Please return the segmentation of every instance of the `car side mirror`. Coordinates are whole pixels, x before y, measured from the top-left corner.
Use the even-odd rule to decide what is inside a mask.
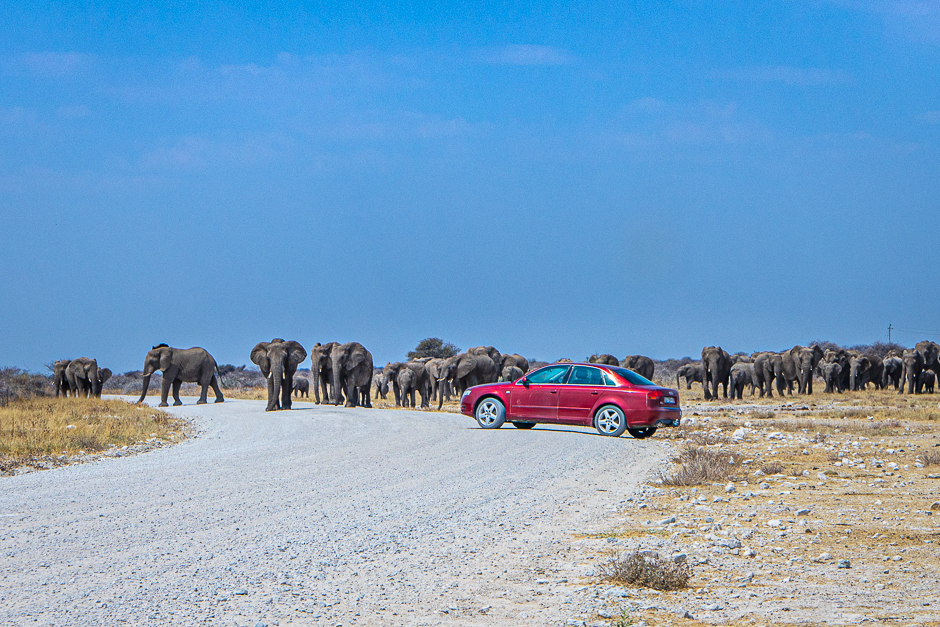
[[[528,388],[529,386],[529,382],[527,378],[524,377],[521,379],[521,383],[524,387]]]

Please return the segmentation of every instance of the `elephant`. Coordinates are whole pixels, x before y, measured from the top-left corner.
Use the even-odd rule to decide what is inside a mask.
[[[384,378],[390,382],[396,398],[396,405],[405,407],[403,395],[405,392],[402,388],[399,375],[404,369],[412,372],[411,376],[405,379],[411,386],[408,392],[411,397],[413,408],[414,406],[414,391],[419,392],[422,398],[421,407],[429,407],[429,401],[431,394],[430,376],[425,364],[418,361],[387,363],[383,371]]]
[[[898,394],[903,394],[906,386],[908,390],[907,394],[921,393],[918,384],[921,374],[924,369],[924,361],[922,353],[915,350],[908,349],[903,351],[902,358],[903,366],[901,379],[901,383]]]
[[[882,388],[886,388],[891,384],[897,391],[900,382],[903,369],[903,362],[900,357],[892,356],[884,358],[883,365]]]
[[[395,381],[395,387],[402,407],[410,407],[414,408],[416,405],[416,392],[418,388],[418,378],[414,369],[406,367],[399,367]],[[427,398],[422,392],[422,407]]]
[[[508,366],[514,366],[520,369],[524,373],[528,372],[530,368],[528,360],[524,357],[518,354],[506,354],[501,356],[500,365],[500,372]]]
[[[449,382],[441,382],[438,380],[440,376],[440,368],[446,359],[440,358],[433,358],[426,361],[424,365],[429,377],[430,393],[432,400],[436,400],[439,394],[444,394],[449,402],[451,396]]]
[[[332,402],[336,405],[343,403],[342,392],[346,392],[345,407],[354,407],[361,403],[364,407],[371,408],[371,390],[373,371],[373,358],[371,353],[361,344],[357,342],[351,342],[340,345],[335,345],[331,351],[331,360],[333,389],[335,398]]]
[[[926,340],[916,344],[915,350],[922,355],[924,369],[929,369],[935,372],[940,372],[940,345],[931,341]]]
[[[452,382],[457,396],[461,396],[464,390],[477,384],[496,382],[498,375],[499,353],[496,351],[496,359],[492,358],[488,351],[470,349],[465,353],[449,358],[442,364],[440,382]],[[438,405],[438,409],[442,407],[443,399],[441,398]]]
[[[74,392],[70,386],[66,372],[71,360],[56,360],[53,367],[54,376],[53,385],[56,397],[63,396],[68,397],[70,392]]]
[[[824,353],[824,361],[831,363],[838,363],[840,367],[840,380],[839,385],[841,390],[850,389],[850,374],[851,368],[850,364],[851,360],[857,353],[854,351],[848,351],[844,349],[827,349]]]
[[[98,397],[100,397],[104,384],[111,378],[113,373],[110,369],[106,368],[98,368]]]
[[[753,363],[753,358],[749,355],[742,352],[731,355],[732,365],[738,363]]]
[[[816,367],[821,379],[825,382],[824,393],[843,392],[841,372],[841,365],[837,362],[831,362],[823,361]]]
[[[728,385],[731,367],[730,355],[719,346],[709,346],[702,349],[703,381],[703,388],[706,400],[718,397],[718,390],[719,384],[723,385],[723,397],[728,398]],[[710,384],[712,389],[708,390]]]
[[[329,404],[334,402],[332,384],[333,379],[331,354],[334,347],[340,345],[335,342],[330,342],[325,344],[316,343],[310,350],[309,354],[312,362],[311,371],[316,404],[321,404],[321,389],[322,391],[322,402]]]
[[[918,386],[921,388],[921,393],[926,393],[933,394],[935,385],[936,376],[933,370],[925,369],[921,372],[918,382]]]
[[[751,397],[753,396],[757,387],[756,378],[756,374],[754,364],[749,362],[740,362],[732,365],[729,376],[729,381],[731,389],[731,398],[743,399],[743,394],[744,388],[750,386]]]
[[[300,375],[293,381],[293,391],[296,397],[305,397],[309,398],[309,392],[310,384],[309,379],[302,375]]]
[[[882,386],[883,372],[884,367],[882,359],[876,356],[858,354],[852,356],[850,360],[850,390],[861,390],[865,388],[869,382],[874,383],[876,388],[880,389]]]
[[[206,404],[209,386],[214,390],[216,404],[225,401],[219,385],[221,378],[216,361],[208,351],[199,347],[184,349],[172,348],[164,343],[154,346],[147,354],[144,360],[142,393],[137,403],[142,403],[146,396],[151,378],[155,371],[160,370],[163,376],[160,407],[166,407],[171,384],[175,406],[183,405],[179,397],[179,390],[182,382],[193,382],[201,385],[201,394],[196,404]]]
[[[389,388],[388,382],[384,375],[382,370],[374,369],[372,385],[375,391],[374,400],[383,399],[387,399],[387,395]]]
[[[680,377],[685,377],[687,389],[691,389],[692,383],[697,382],[701,383],[703,380],[703,375],[704,369],[700,363],[691,363],[681,366],[677,371],[676,375],[677,389],[679,386],[679,381]]]
[[[507,382],[513,382],[522,377],[526,373],[520,368],[513,365],[507,365],[502,370],[500,380]]]
[[[65,370],[65,372],[72,395],[78,397],[100,397],[101,393],[101,383],[97,361],[84,357],[77,359],[71,360]]]
[[[252,350],[250,354],[251,361],[260,367],[262,375],[267,379],[267,404],[266,411],[273,411],[291,408],[291,396],[293,388],[293,377],[299,364],[306,359],[307,353],[300,343],[295,341],[287,341],[281,338],[276,338],[268,342],[259,342]]]
[[[755,377],[760,393],[760,397],[773,398],[773,384],[776,379],[778,395],[783,395],[782,363],[782,358],[781,354],[769,351],[765,351],[751,354],[755,368]]]
[[[588,359],[588,363],[595,363],[599,364],[616,366],[620,366],[620,362],[617,358],[612,355],[608,354],[593,354]]]
[[[639,355],[627,355],[618,365],[631,370],[651,381],[654,375],[655,365],[652,359],[648,357]]]
[[[813,373],[817,366],[824,356],[824,351],[817,345],[807,347],[798,345],[781,354],[782,360],[782,372],[783,380],[790,387],[793,381],[798,381],[798,394],[812,394],[812,387]],[[778,380],[778,390],[781,388]]]

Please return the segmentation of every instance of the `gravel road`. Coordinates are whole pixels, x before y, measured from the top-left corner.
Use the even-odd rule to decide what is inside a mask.
[[[665,450],[657,441],[601,437],[586,429],[560,427],[485,431],[465,416],[417,411],[335,408],[295,402],[293,410],[265,414],[263,401],[237,401],[197,406],[191,397],[169,412],[191,419],[197,435],[183,443],[142,454],[0,479],[0,624],[5,625],[466,625],[559,625],[589,609],[584,577],[595,566],[573,546],[572,537],[609,529],[613,511],[661,461]]]

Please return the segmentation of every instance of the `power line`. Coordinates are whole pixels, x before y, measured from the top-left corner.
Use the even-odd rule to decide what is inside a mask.
[[[910,334],[920,334],[934,336],[940,336],[940,331],[934,331],[916,330],[906,329],[894,328],[894,331]]]

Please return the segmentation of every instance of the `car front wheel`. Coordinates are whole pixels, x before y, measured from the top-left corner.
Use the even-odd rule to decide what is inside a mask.
[[[502,426],[505,422],[506,412],[504,404],[498,399],[489,397],[482,400],[477,406],[475,412],[475,417],[481,428],[488,429],[496,429]]]
[[[643,428],[632,428],[628,429],[631,436],[637,439],[644,439],[652,436],[656,432],[657,428],[655,427],[647,427]]]
[[[627,428],[627,424],[625,416],[623,412],[620,408],[613,405],[607,405],[600,408],[595,414],[594,425],[597,431],[602,435],[616,437],[621,436]]]

